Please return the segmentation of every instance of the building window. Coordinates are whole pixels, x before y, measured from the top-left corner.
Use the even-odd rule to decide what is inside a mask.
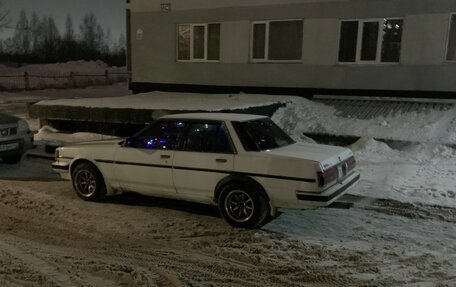
[[[448,43],[446,59],[449,61],[456,61],[456,14],[452,14],[450,20],[449,35],[448,39]]]
[[[177,59],[180,61],[219,61],[220,57],[220,24],[184,24],[178,25],[178,44]]]
[[[400,58],[401,43],[403,27],[403,19],[369,19],[367,20],[345,20],[341,22],[339,49],[339,62],[366,63],[398,63]]]
[[[252,22],[251,53],[251,60],[255,62],[262,61],[300,61],[302,57],[303,24],[303,23],[303,20],[276,20],[272,21]]]

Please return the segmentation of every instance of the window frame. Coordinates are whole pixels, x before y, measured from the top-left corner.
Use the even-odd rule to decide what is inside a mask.
[[[350,19],[340,19],[339,22],[338,46],[337,63],[340,65],[399,65],[401,61],[401,54],[398,62],[381,62],[381,55],[383,44],[383,40],[382,27],[384,20],[402,20],[403,26],[404,27],[405,20],[404,17],[385,17],[381,18]],[[342,27],[342,22],[352,22],[357,20],[358,24],[357,38],[356,47],[356,54],[355,61],[351,62],[344,62],[339,60],[340,46]],[[379,27],[378,31],[377,40],[376,60],[372,61],[365,61],[361,60],[364,23],[368,23],[370,22],[374,22],[378,23]],[[402,38],[401,36],[401,51],[402,49]]]
[[[250,51],[249,60],[252,63],[302,63],[303,59],[303,55],[302,51],[303,49],[304,35],[304,27],[302,33],[303,31],[303,36],[301,42],[301,58],[294,60],[272,60],[268,59],[269,57],[269,40],[270,22],[284,22],[301,21],[303,28],[304,26],[304,18],[294,18],[292,19],[284,19],[264,20],[252,21],[250,27],[250,46],[249,53]],[[254,40],[254,26],[257,24],[265,24],[265,43],[264,52],[265,58],[260,59],[258,58],[253,58]]]
[[[237,153],[227,126],[224,121],[210,120],[199,120],[195,119],[193,120],[189,120],[185,121],[186,125],[181,134],[179,144],[177,150],[183,152],[199,153],[214,154],[228,154],[232,155]],[[201,151],[195,150],[185,150],[184,143],[188,137],[191,126],[195,124],[200,124],[202,125],[207,124],[218,125],[224,128],[230,151],[224,152]]]
[[[123,145],[132,148],[146,150],[160,150],[175,151],[180,149],[183,134],[187,128],[186,124],[183,120],[177,119],[159,119],[147,125],[146,126],[138,131],[132,136],[126,139]],[[129,143],[129,141],[136,141],[142,133],[155,128],[162,123],[166,123],[164,122],[182,122],[184,125],[181,129],[176,136],[176,139],[175,144],[173,148],[165,148],[167,149],[159,148],[149,148],[145,146],[137,146],[133,143]]]
[[[176,29],[176,62],[196,62],[219,63],[221,54],[221,45],[219,45],[219,60],[208,60],[208,26],[212,24],[216,24],[220,25],[219,40],[220,42],[221,38],[221,23],[212,22],[210,23],[181,23],[177,24]],[[179,59],[179,26],[190,25],[190,58],[187,60]],[[204,26],[204,58],[194,58],[194,26]]]
[[[450,42],[452,21],[453,17],[455,18],[454,20],[456,23],[456,12],[453,12],[449,14],[449,18],[447,32],[446,43],[444,57],[444,62],[451,63],[456,63],[456,56],[455,59],[451,60],[448,59],[449,47]],[[456,38],[456,35],[455,36]],[[456,39],[455,40],[456,42]]]
[[[260,119],[255,119],[244,121],[232,121],[231,123],[235,133],[239,141],[245,152],[262,152],[276,149],[291,145],[297,143],[292,138],[273,121],[269,118],[258,118]],[[282,135],[289,142],[286,144],[281,146],[268,148],[262,150],[259,145],[255,143],[254,139],[251,134],[252,133],[247,132],[246,134],[242,134],[242,131],[246,131],[245,126],[254,122],[265,122],[272,123],[274,127],[278,129]],[[250,143],[254,143],[255,147],[250,149],[249,145]]]

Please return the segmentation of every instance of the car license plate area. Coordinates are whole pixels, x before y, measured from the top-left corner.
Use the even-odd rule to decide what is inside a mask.
[[[19,143],[15,142],[17,143],[10,143],[4,144],[0,144],[0,150],[1,152],[6,151],[10,151],[14,150],[19,149]]]

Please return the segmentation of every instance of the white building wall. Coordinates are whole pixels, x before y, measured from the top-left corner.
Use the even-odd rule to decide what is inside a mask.
[[[171,12],[160,12],[161,1],[149,0],[131,0],[132,74],[132,82],[139,83],[263,87],[279,87],[350,90],[442,91],[456,92],[456,63],[447,63],[445,59],[449,21],[451,12],[456,12],[456,0],[362,0],[325,1],[287,0],[243,1],[183,0],[177,1],[173,0],[165,1],[171,3]],[[340,19],[364,19],[402,16],[404,20],[400,62],[392,64],[343,64],[338,62]],[[253,63],[249,61],[251,21],[270,19],[304,19],[302,63]],[[221,38],[220,63],[188,63],[176,61],[177,25],[181,23],[215,23],[221,23]],[[135,37],[138,30],[143,32],[141,39]]]
[[[401,64],[408,65],[415,65],[419,64],[428,65],[444,64],[446,50],[449,19],[450,13],[446,13],[444,14],[410,15],[406,16],[404,21],[403,44]]]
[[[220,63],[231,63],[235,64],[244,63],[248,63],[249,59],[250,39],[250,21],[229,21],[221,23],[220,42],[221,49],[220,52]]]
[[[340,22],[339,19],[332,19],[323,18],[319,19],[304,19],[303,40],[303,54],[302,63],[305,65],[336,65],[338,57],[339,37]]]

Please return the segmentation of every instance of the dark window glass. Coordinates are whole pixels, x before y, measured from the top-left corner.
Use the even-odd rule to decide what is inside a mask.
[[[449,20],[451,21],[450,26],[449,36],[447,52],[447,60],[452,61],[456,61],[456,15],[452,15],[451,19]]]
[[[178,138],[181,132],[185,125],[183,122],[177,121],[160,121],[145,128],[136,134],[135,136],[128,139],[129,140],[128,145],[139,148],[158,149],[172,150],[175,149],[178,142]]]
[[[230,142],[228,138],[226,129],[224,124],[220,123],[191,123],[188,128],[187,133],[183,142],[183,150],[186,151],[206,152],[219,153],[233,153]]]
[[[362,41],[361,48],[361,61],[376,61],[378,38],[379,26],[379,22],[365,22],[363,25]]]
[[[258,151],[272,149],[292,144],[294,141],[270,119],[259,119],[261,120],[256,120],[244,122],[233,122],[233,125],[239,138],[241,141],[245,150],[248,151]]]
[[[345,21],[341,23],[341,30],[339,48],[339,62],[355,62],[356,60],[357,41],[358,33],[358,21]]]
[[[178,60],[190,60],[190,25],[179,25],[178,28]]]
[[[205,57],[205,26],[193,26],[193,58],[196,59],[204,59]]]
[[[252,58],[255,59],[265,59],[265,55],[266,33],[266,25],[265,23],[261,23],[259,24],[254,24],[253,27],[253,41]]]
[[[208,24],[208,48],[207,46],[208,52],[208,60],[219,60],[220,56],[220,24]]]
[[[303,21],[299,20],[300,21],[276,21],[270,22],[269,27],[269,43],[268,60],[300,60],[302,57]]]
[[[383,24],[383,36],[381,56],[381,62],[399,62],[400,57],[401,43],[402,34],[403,28],[403,19],[398,19],[396,20],[385,20]]]

